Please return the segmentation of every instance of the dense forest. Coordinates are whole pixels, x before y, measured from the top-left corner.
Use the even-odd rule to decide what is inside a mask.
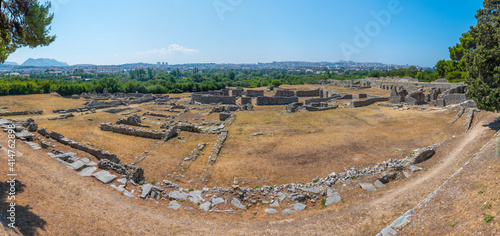
[[[301,70],[291,71],[281,69],[239,70],[203,70],[195,69],[188,71],[173,70],[169,71],[150,68],[145,69],[133,70],[128,73],[87,73],[80,69],[66,76],[42,74],[34,74],[29,77],[11,76],[5,75],[0,78],[0,95],[11,95],[34,94],[56,92],[64,96],[78,94],[85,92],[89,93],[95,91],[100,92],[106,87],[110,93],[119,92],[129,93],[134,92],[159,94],[164,93],[176,93],[215,90],[227,87],[239,87],[244,88],[267,87],[272,88],[284,84],[294,85],[319,83],[317,81],[330,79],[343,80],[361,79],[368,76],[373,77],[397,76],[402,77],[407,76],[417,78],[423,81],[431,81],[436,79],[436,72],[430,71],[420,71],[413,66],[406,69],[399,69],[388,71],[369,71],[341,70],[331,71],[325,68],[319,74],[307,72]]]

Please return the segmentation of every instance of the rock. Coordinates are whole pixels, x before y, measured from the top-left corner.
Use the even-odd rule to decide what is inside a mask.
[[[391,172],[386,172],[382,173],[382,176],[377,179],[384,184],[386,184],[390,182],[391,180],[395,180],[398,176],[398,172],[395,171]]]
[[[126,184],[127,183],[127,179],[125,178],[119,178],[121,179],[117,179],[117,183],[118,182],[122,184]]]
[[[169,193],[168,196],[170,199],[181,200],[179,199],[185,200],[186,200],[186,199],[188,195],[186,193],[179,191],[173,191]]]
[[[77,170],[78,170],[84,167],[85,166],[85,162],[81,161],[82,160],[78,160],[74,162],[69,164],[68,166],[69,166],[74,169]]]
[[[306,199],[304,195],[299,194],[299,195],[294,196],[292,197],[292,201],[305,201]]]
[[[273,201],[269,206],[272,207],[279,207],[280,205],[278,200]]]
[[[86,168],[85,168],[81,171],[79,171],[81,172],[77,174],[81,176],[87,177],[91,176],[97,169],[97,167],[88,167]]]
[[[315,194],[319,194],[319,191],[320,193],[322,189],[319,187],[311,187],[309,188],[303,188],[302,190],[306,192],[314,193]]]
[[[233,200],[231,202],[234,206],[239,208],[242,209],[246,209],[246,206],[241,203],[240,200],[236,199],[238,198],[233,198]]]
[[[223,198],[213,198],[212,200],[212,204],[215,205],[222,203],[224,203],[225,202]]]
[[[200,204],[199,208],[200,206],[200,210],[201,209],[205,211],[209,211],[211,204],[210,202],[207,202]]]
[[[179,209],[181,206],[178,202],[177,204],[177,201],[171,201],[169,204],[168,208],[175,210]]]
[[[426,160],[427,160],[435,154],[436,145],[432,145],[427,147],[414,150],[412,154],[409,157],[411,163],[416,164],[420,163]]]
[[[201,197],[202,191],[192,191],[188,193],[188,199],[193,202],[196,203],[196,204],[201,202],[205,200]]]
[[[376,180],[374,184],[376,186],[374,187],[381,188],[386,186],[379,180]]]
[[[146,199],[149,195],[151,192],[153,185],[148,183],[148,184],[143,185],[142,187],[142,191],[141,198]]]
[[[413,172],[419,171],[423,169],[417,166],[413,165],[409,167],[409,170]]]
[[[292,213],[295,212],[290,209],[286,209],[282,211],[283,216],[284,215],[287,215]]]
[[[107,184],[113,181],[116,177],[116,175],[113,175],[108,172],[109,171],[102,170],[98,172],[91,175],[94,177],[98,180],[104,183],[105,184]]]
[[[363,189],[367,191],[375,191],[376,189],[374,185],[370,183],[360,183],[359,186]]]
[[[293,208],[294,210],[298,211],[302,211],[307,207],[306,205],[301,203],[298,203],[294,205]]]
[[[403,176],[404,174],[405,178],[410,178],[412,176],[411,172],[409,172],[403,171]]]
[[[266,210],[265,208],[265,213],[271,214],[275,214],[279,212],[275,209],[271,208],[267,208]]]
[[[135,197],[133,194],[126,190],[124,190],[123,193],[125,196],[133,198],[131,197]]]
[[[336,202],[340,202],[341,200],[341,199],[340,195],[336,192],[333,193],[333,194],[327,197],[325,202],[325,206],[328,206]]]

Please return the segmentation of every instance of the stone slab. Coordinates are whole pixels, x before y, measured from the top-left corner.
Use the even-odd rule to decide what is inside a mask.
[[[94,177],[98,180],[105,184],[111,183],[116,177],[116,175],[113,175],[109,173],[109,172],[105,170],[102,170],[98,172],[91,175]]]
[[[186,193],[179,191],[173,191],[168,194],[168,195],[170,199],[182,200],[186,200],[188,195]]]
[[[307,206],[306,205],[301,203],[298,203],[294,205],[293,208],[294,210],[299,211],[304,211],[302,210],[306,209]]]
[[[385,183],[384,185],[380,180],[376,180],[374,183],[375,187],[380,188],[385,187]]]
[[[231,202],[234,206],[239,208],[242,209],[246,209],[246,206],[241,203],[241,201],[235,198],[233,198],[233,200]]]
[[[169,204],[168,208],[175,210],[179,209],[181,206],[178,202],[177,204],[177,201],[171,201]]]
[[[97,167],[88,167],[86,168],[85,168],[81,171],[79,171],[81,172],[77,174],[81,176],[87,177],[91,176],[97,169]]]
[[[375,191],[376,189],[374,185],[370,183],[360,183],[359,186],[363,189],[367,191]]]
[[[265,208],[265,213],[270,214],[275,214],[279,212],[275,209],[271,208],[267,208],[266,210]]]
[[[154,185],[147,183],[149,184],[145,184],[140,188],[142,188],[142,192],[141,197],[142,198],[144,199],[148,197],[152,190],[153,186]]]
[[[204,211],[209,211],[211,204],[210,202],[207,202],[200,204],[199,208],[200,206],[200,210],[201,209]]]

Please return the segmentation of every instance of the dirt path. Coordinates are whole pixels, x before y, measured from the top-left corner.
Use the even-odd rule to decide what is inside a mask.
[[[469,146],[471,142],[475,140],[486,131],[491,130],[487,125],[500,116],[496,114],[489,114],[478,122],[475,125],[458,143],[453,149],[452,151],[447,153],[441,158],[441,162],[430,171],[409,183],[399,188],[394,191],[389,192],[384,196],[371,202],[371,205],[378,205],[382,202],[392,201],[395,197],[416,188],[423,183],[428,181],[438,176],[442,175],[443,171],[448,169],[454,164],[456,164],[458,154],[462,153],[465,148]]]
[[[489,140],[491,136],[486,125],[494,121],[500,115],[488,113],[473,128],[468,134],[457,137],[443,147],[438,159],[428,170],[402,182],[387,186],[387,189],[371,193],[361,192],[350,198],[346,198],[344,203],[321,210],[313,210],[295,213],[287,217],[280,215],[268,216],[260,214],[253,216],[253,210],[248,210],[244,213],[202,213],[194,209],[174,211],[167,209],[167,203],[150,200],[131,199],[121,195],[109,186],[101,184],[96,179],[79,177],[75,171],[68,169],[42,152],[33,150],[26,145],[19,143],[18,151],[24,154],[17,160],[19,179],[25,186],[19,197],[18,205],[23,216],[20,220],[22,232],[26,235],[135,235],[140,234],[151,235],[155,234],[162,235],[287,235],[291,234],[310,235],[374,235],[404,212],[422,200],[448,177],[484,144],[483,140]],[[0,155],[0,173],[6,173],[8,168],[6,155]],[[7,139],[5,133],[0,133],[0,145],[6,147]],[[0,202],[0,215],[4,212],[5,204]],[[5,175],[0,175],[0,182],[5,183],[7,179]],[[5,186],[1,185],[0,190],[5,191]]]

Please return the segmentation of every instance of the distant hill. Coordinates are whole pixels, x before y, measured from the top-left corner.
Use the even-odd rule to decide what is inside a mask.
[[[12,62],[6,61],[2,64],[0,64],[0,65],[11,66],[18,66],[19,64],[15,62]]]
[[[62,67],[69,66],[68,64],[64,62],[60,62],[54,59],[44,58],[32,59],[34,58],[30,58],[24,62],[21,66],[32,67]]]

